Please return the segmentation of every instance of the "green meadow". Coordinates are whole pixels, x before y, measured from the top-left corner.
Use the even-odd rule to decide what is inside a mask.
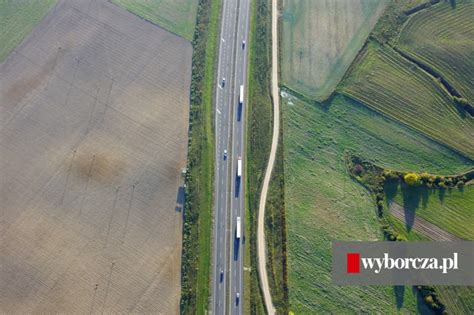
[[[326,107],[314,104],[308,104],[292,96],[283,95],[285,175],[285,191],[288,220],[288,243],[290,310],[296,313],[325,313],[370,312],[395,313],[399,311],[411,313],[418,307],[413,291],[408,287],[404,290],[402,306],[398,308],[393,287],[339,287],[331,284],[331,240],[381,240],[380,224],[376,217],[374,202],[368,191],[347,175],[343,155],[348,151],[385,167],[404,170],[422,170],[443,174],[458,173],[471,168],[471,162],[448,148],[346,97],[339,95]]]

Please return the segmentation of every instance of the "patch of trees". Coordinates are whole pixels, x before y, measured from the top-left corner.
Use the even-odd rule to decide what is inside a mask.
[[[406,241],[406,238],[393,230],[388,224],[384,224],[382,227],[382,229],[385,239],[389,241]]]
[[[419,174],[414,172],[406,172],[396,171],[385,169],[383,172],[383,180],[396,180],[405,183],[410,186],[425,186],[429,188],[438,188],[442,189],[447,188],[462,188],[468,182],[474,179],[474,172],[472,171],[468,172],[464,174],[447,176],[435,175],[429,174],[425,172]]]
[[[435,314],[449,314],[446,310],[446,306],[441,302],[434,288],[430,286],[416,286],[416,288],[421,297],[426,304],[430,309],[434,311]]]

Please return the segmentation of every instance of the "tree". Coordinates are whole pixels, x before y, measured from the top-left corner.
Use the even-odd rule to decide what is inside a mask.
[[[404,182],[411,186],[416,186],[420,184],[421,177],[418,174],[414,173],[407,173],[404,177]]]

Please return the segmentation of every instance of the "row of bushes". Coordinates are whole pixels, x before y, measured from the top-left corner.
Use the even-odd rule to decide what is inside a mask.
[[[383,181],[388,180],[397,180],[405,183],[410,186],[425,186],[429,188],[437,188],[441,189],[448,188],[452,188],[456,187],[461,188],[469,181],[472,180],[472,172],[467,173],[465,174],[448,176],[432,175],[425,172],[420,174],[413,172],[407,172],[395,171],[387,169],[383,171],[382,178]]]
[[[472,116],[474,116],[474,106],[468,102],[468,100],[462,97],[453,96],[453,98],[454,102],[460,106],[467,112]]]

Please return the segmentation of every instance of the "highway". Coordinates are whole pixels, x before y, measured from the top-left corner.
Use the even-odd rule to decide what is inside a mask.
[[[221,23],[215,106],[216,163],[215,176],[213,260],[211,314],[242,314],[243,288],[243,258],[245,241],[244,228],[244,220],[245,146],[245,116],[246,104],[239,105],[240,86],[244,84],[244,95],[247,91],[246,81],[247,65],[247,48],[243,41],[247,42],[250,8],[250,0],[223,0]],[[236,239],[236,233],[237,217],[241,217],[241,224],[242,238]],[[241,177],[237,176],[237,159],[242,156],[243,169]]]

